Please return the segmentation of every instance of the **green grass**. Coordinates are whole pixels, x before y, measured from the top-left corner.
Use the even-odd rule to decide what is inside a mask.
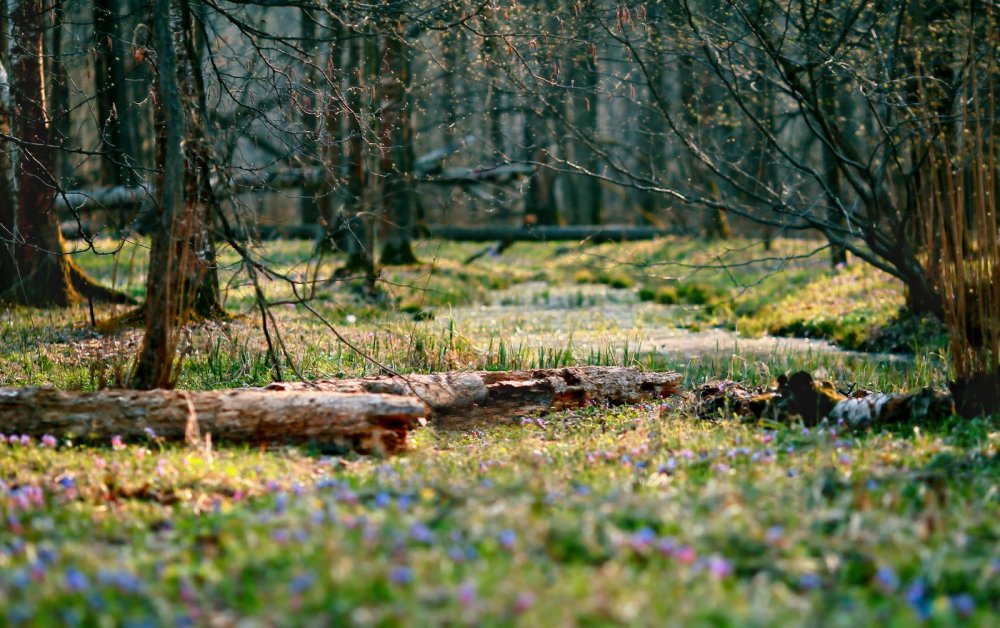
[[[148,439],[115,447],[108,443],[0,443],[0,624],[229,625],[248,617],[270,624],[696,625],[995,625],[1000,606],[999,417],[859,432],[697,419],[680,398],[631,407],[592,407],[464,432],[418,429],[405,456],[326,458],[308,450],[262,450],[220,445],[209,455]],[[720,377],[762,387],[781,373],[802,369],[860,387],[891,392],[945,384],[944,356],[917,341],[912,359],[815,349],[751,352],[752,341],[686,354],[663,352],[657,344],[715,325],[749,331],[784,331],[855,340],[891,320],[903,294],[895,283],[863,267],[833,272],[822,258],[703,270],[689,266],[723,258],[730,265],[762,253],[744,246],[670,240],[562,250],[552,245],[516,245],[500,259],[460,264],[478,246],[421,242],[421,266],[388,270],[385,288],[396,305],[385,309],[358,299],[346,286],[322,286],[313,305],[368,354],[400,370],[507,369],[584,364],[624,364],[681,371],[689,388]],[[16,308],[0,312],[0,384],[94,389],[123,379],[139,338],[136,329],[103,335],[89,328],[87,310],[39,311]],[[266,384],[273,376],[254,317],[237,315],[233,320],[193,327],[187,339],[181,386],[197,389]],[[309,377],[342,377],[376,372],[376,366],[339,343],[301,308],[281,306],[275,312],[297,368]],[[93,273],[137,294],[142,290],[141,247],[134,245],[121,256],[82,259]],[[262,251],[285,271],[312,275],[302,260],[307,244],[277,242]],[[250,290],[234,283],[226,302],[236,314],[253,312]],[[771,255],[790,257],[808,251],[812,242],[776,241]],[[434,320],[414,321],[413,310],[434,311]],[[99,317],[122,311],[101,307]],[[267,285],[273,298],[283,287]]]
[[[908,626],[924,616],[938,623],[993,624],[1000,592],[996,546],[997,422],[958,422],[934,429],[906,428],[856,435],[788,428],[774,432],[732,421],[697,421],[667,403],[622,409],[589,408],[508,427],[457,433],[422,430],[408,455],[390,460],[316,458],[302,453],[221,449],[210,457],[145,441],[118,450],[61,445],[56,451],[36,444],[6,446],[0,455],[6,539],[0,550],[0,604],[9,620],[45,624],[112,616],[125,620],[166,623],[255,616],[267,623],[331,619],[336,623],[660,623],[657,617],[685,623],[787,624],[877,622]]]

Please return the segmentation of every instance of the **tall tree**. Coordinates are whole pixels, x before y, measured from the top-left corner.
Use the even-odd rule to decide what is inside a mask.
[[[95,67],[94,78],[102,156],[101,169],[102,184],[111,185],[132,185],[136,182],[131,163],[136,157],[129,126],[124,123],[130,110],[125,82],[124,55],[121,42],[119,6],[117,0],[93,0],[95,50]]]
[[[0,30],[11,32],[4,51],[0,51],[0,66],[6,67],[8,93],[0,93],[0,129],[6,128],[13,139],[9,148],[0,152],[9,156],[0,165],[7,175],[0,189],[0,242],[0,299],[35,306],[63,306],[87,300],[129,302],[127,297],[97,284],[79,268],[67,253],[55,204],[58,185],[55,173],[55,152],[51,140],[44,82],[44,61],[43,40],[48,7],[42,0],[14,0],[8,5],[1,3]]]
[[[220,316],[224,313],[219,298],[214,247],[208,230],[210,206],[216,202],[210,183],[210,141],[205,123],[205,92],[201,76],[199,45],[193,30],[192,8],[188,0],[180,0],[179,6],[166,0],[154,0],[152,21],[153,41],[156,53],[158,109],[158,163],[156,220],[152,234],[145,306],[146,328],[130,381],[131,386],[138,389],[169,388],[175,384],[177,375],[176,353],[180,328],[195,318]],[[181,43],[181,55],[175,47],[175,36]]]
[[[594,149],[598,141],[599,106],[598,89],[599,82],[598,49],[593,42],[591,7],[583,15],[585,22],[577,34],[578,39],[571,48],[568,98],[569,116],[574,127],[573,135],[575,140],[569,143],[569,158],[574,162],[575,166],[589,174],[579,175],[571,178],[570,187],[573,191],[570,211],[575,215],[577,224],[601,225],[603,221],[602,187],[599,179],[595,176],[600,167],[600,162]]]

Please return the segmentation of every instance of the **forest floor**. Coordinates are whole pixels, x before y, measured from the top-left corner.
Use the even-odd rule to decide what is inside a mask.
[[[233,624],[250,615],[266,624],[663,624],[663,619],[698,624],[995,623],[1000,606],[999,417],[849,433],[837,426],[763,425],[724,417],[700,419],[678,398],[632,407],[592,407],[466,432],[418,429],[406,455],[388,459],[322,456],[304,449],[261,450],[227,446],[200,453],[148,439],[91,445],[6,437],[0,450],[0,610],[9,624],[89,623],[102,615],[124,624]],[[320,286],[312,305],[372,357],[403,371],[482,368],[507,369],[576,364],[628,364],[681,371],[689,388],[717,378],[764,386],[779,373],[800,369],[823,373],[841,385],[891,391],[943,385],[947,378],[940,331],[925,322],[893,322],[903,297],[896,281],[860,265],[831,270],[824,256],[805,257],[815,243],[779,239],[767,253],[747,242],[710,245],[690,240],[670,240],[583,248],[517,244],[499,258],[462,263],[479,245],[421,242],[421,266],[386,270],[382,305],[360,300],[349,285]],[[91,389],[121,380],[138,341],[138,330],[103,332],[90,327],[87,307],[54,312],[15,309],[0,313],[0,385]],[[193,327],[180,385],[189,389],[265,384],[272,375],[253,315],[250,287],[232,281],[226,297],[232,320]],[[308,377],[353,376],[377,371],[369,362],[343,347],[300,306],[281,306],[276,313],[296,368]],[[136,245],[117,257],[80,256],[94,275],[140,294],[144,250]],[[265,244],[266,256],[285,271],[309,278],[318,270],[296,263],[310,252],[308,243]],[[907,357],[858,350],[910,347]],[[336,264],[330,258],[319,265],[320,277]],[[774,339],[783,333],[811,339]],[[116,311],[98,307],[98,319]]]

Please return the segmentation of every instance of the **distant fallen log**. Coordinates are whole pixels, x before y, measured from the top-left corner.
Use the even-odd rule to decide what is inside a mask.
[[[515,242],[524,241],[581,241],[585,240],[595,243],[648,240],[677,233],[675,230],[641,226],[514,226],[460,227],[441,225],[428,228],[433,237],[456,241],[472,241],[476,242],[499,241]]]
[[[79,392],[44,389],[0,389],[0,431],[40,436],[45,434],[106,442],[114,435],[132,439],[146,438],[146,428],[169,440],[190,439],[193,427],[202,434],[209,433],[215,441],[263,444],[309,444],[321,447],[390,454],[397,453],[405,447],[407,432],[429,413],[426,405],[416,397],[381,394],[345,394],[311,391],[277,394],[257,389],[197,392],[155,390],[151,391],[109,390],[94,392]]]
[[[416,182],[440,185],[472,185],[487,181],[495,183],[505,183],[531,174],[535,171],[535,167],[525,164],[503,164],[489,167],[467,167],[459,166],[443,168],[436,173],[417,178]]]
[[[639,403],[678,394],[683,376],[672,372],[648,372],[626,367],[567,367],[567,368],[493,372],[487,371],[408,375],[404,377],[382,376],[357,379],[332,380],[309,383],[275,383],[264,390],[283,391],[303,391],[310,390],[357,394],[371,394],[412,395],[427,403],[431,410],[430,418],[438,426],[450,429],[463,429],[478,425],[510,423],[527,415],[582,407],[588,404],[618,405]]]
[[[257,172],[251,171],[237,173],[224,184],[218,182],[213,185],[217,196],[223,197],[235,194],[275,191],[317,186],[326,183],[328,176],[323,168],[282,168]],[[115,186],[62,192],[56,195],[55,206],[58,211],[87,212],[99,210],[136,209],[150,204],[156,197],[155,187],[149,186]],[[435,168],[426,173],[419,169],[413,180],[417,183],[440,185],[473,185],[487,181],[497,183],[506,182],[533,172],[533,167],[520,164],[503,164],[489,167],[459,167]]]

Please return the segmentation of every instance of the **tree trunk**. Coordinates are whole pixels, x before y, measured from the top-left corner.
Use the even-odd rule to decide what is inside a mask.
[[[129,440],[149,441],[148,428],[163,439],[199,442],[203,434],[210,434],[213,441],[258,444],[299,444],[369,453],[394,454],[405,448],[407,432],[428,414],[427,406],[416,397],[379,394],[345,394],[311,391],[289,392],[268,392],[259,389],[197,392],[156,390],[150,391],[108,390],[87,393],[41,389],[0,389],[0,422],[5,431],[40,436],[45,434],[107,443],[114,435]]]
[[[353,33],[347,41],[347,83],[343,90],[347,97],[346,117],[349,140],[346,144],[347,155],[343,162],[346,190],[343,215],[332,224],[329,239],[347,256],[344,265],[337,273],[341,275],[362,274],[366,279],[369,291],[374,291],[377,275],[374,258],[374,240],[368,204],[368,172],[363,134],[365,127],[362,122],[364,103],[362,95],[367,85],[370,73],[366,61],[366,54],[372,46],[373,38],[370,34]]]
[[[135,177],[129,164],[133,151],[128,139],[129,133],[123,122],[129,107],[126,91],[124,67],[124,52],[120,47],[121,36],[119,26],[120,17],[116,0],[94,0],[94,33],[96,46],[95,85],[98,110],[102,157],[102,184],[112,186],[135,184]]]
[[[316,14],[311,10],[302,8],[300,14],[301,46],[308,52],[310,59],[304,76],[305,84],[302,89],[302,101],[299,114],[305,141],[310,146],[316,146],[319,153],[318,158],[322,158],[322,150],[318,135],[320,106],[322,91],[319,86],[316,69],[321,64],[316,37]],[[299,200],[301,224],[306,225],[318,224],[322,215],[322,204],[320,198],[324,191],[324,186],[320,184],[305,187]]]
[[[195,242],[204,228],[203,206],[191,198],[186,199],[188,172],[182,145],[185,138],[185,113],[178,81],[179,66],[174,46],[174,21],[169,0],[155,0],[152,21],[158,68],[157,90],[159,109],[158,160],[160,165],[157,188],[159,195],[156,213],[156,227],[152,233],[145,308],[146,326],[144,337],[130,381],[130,386],[138,389],[171,388],[176,381],[175,360],[179,328],[186,323],[199,296],[198,289],[204,269],[198,258]]]
[[[399,23],[387,32],[381,74],[381,148],[380,170],[383,177],[381,200],[381,232],[382,244],[380,263],[386,265],[415,264],[417,260],[412,248],[414,197],[412,180],[413,154],[412,104],[409,97],[410,63],[404,40],[405,31],[403,24]]]
[[[711,137],[711,129],[707,128],[704,123],[714,118],[712,108],[715,101],[710,96],[711,87],[706,73],[699,83],[693,62],[690,56],[683,56],[680,63],[679,81],[680,87],[682,114],[688,134],[695,139],[695,145],[711,144],[711,140],[701,139]],[[691,186],[703,197],[718,200],[721,194],[718,183],[714,176],[689,149],[684,156],[685,174]],[[724,239],[731,236],[726,217],[721,208],[705,207],[702,222],[702,235],[708,239]]]
[[[572,143],[571,157],[577,165],[594,174],[599,170],[599,158],[591,146],[598,143],[598,109],[600,100],[598,93],[599,69],[597,65],[597,49],[589,46],[592,36],[588,27],[580,36],[585,44],[578,50],[572,64],[572,88],[570,92],[570,101],[572,105],[572,122],[576,128],[576,132],[584,137]],[[578,175],[571,178],[571,185],[577,189],[576,200],[578,206],[572,209],[581,222],[577,224],[598,225],[603,224],[602,188],[598,177],[589,175]]]
[[[9,129],[14,140],[12,150],[0,151],[14,157],[2,165],[8,176],[0,190],[0,240],[4,250],[0,252],[0,300],[35,306],[64,306],[90,299],[122,303],[131,301],[128,297],[98,285],[83,272],[66,253],[54,201],[57,189],[54,151],[51,143],[43,82],[43,33],[45,6],[41,0],[15,0],[9,13],[11,32],[8,79],[9,93],[0,95],[0,126]]]
[[[524,147],[528,154],[527,159],[537,167],[529,182],[525,197],[525,210],[524,223],[529,225],[556,226],[560,222],[552,185],[553,174],[547,166],[549,159],[543,137],[544,129],[543,114],[535,111],[529,107],[525,109],[524,134]]]

